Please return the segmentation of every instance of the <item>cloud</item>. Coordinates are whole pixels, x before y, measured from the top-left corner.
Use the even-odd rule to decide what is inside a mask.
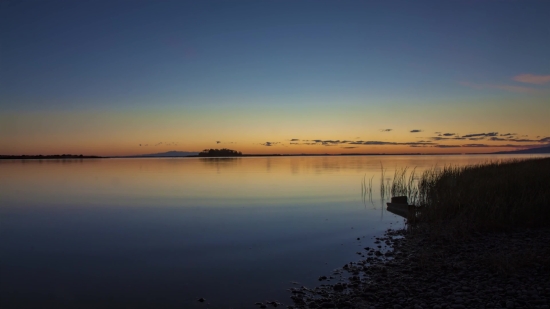
[[[331,140],[326,140],[316,139],[314,140],[304,140],[304,142],[307,142],[302,144],[311,145],[317,144],[328,145],[334,145],[344,143],[344,144],[349,142],[349,141]],[[307,143],[308,142],[310,143]]]
[[[487,144],[465,144],[461,146],[464,147],[478,147],[476,148],[483,147],[495,147]]]
[[[463,146],[459,145],[446,145],[440,144],[442,145],[435,145],[431,147],[444,148],[459,148]]]
[[[488,133],[478,133],[465,135],[461,136],[464,138],[479,137],[487,137],[498,136],[498,132],[490,132]]]
[[[507,91],[511,92],[522,93],[532,94],[540,91],[536,90],[538,89],[528,87],[520,86],[507,85],[487,84],[479,84],[468,82],[459,82],[460,85],[472,88],[481,90],[484,89],[498,89]]]
[[[531,139],[519,138],[514,138],[511,136],[506,137],[508,138],[492,137],[491,136],[490,140],[495,141],[517,142],[523,143],[524,142],[538,142],[542,143],[546,142],[546,138],[535,140]]]
[[[416,129],[412,130],[411,129],[410,133],[417,133],[422,132],[422,130]]]
[[[380,129],[381,132],[389,132],[393,130],[394,129]]]
[[[430,137],[430,139],[435,141],[446,140],[464,140],[467,138],[458,136],[450,137],[445,137],[437,136],[435,137]]]
[[[522,142],[540,142],[540,140],[524,139],[507,139],[507,141]]]
[[[156,144],[153,146],[158,146],[164,143],[160,142]]]
[[[519,148],[536,147],[543,143],[550,144],[550,136],[534,139],[529,139],[528,136],[520,136],[515,133],[510,133],[500,134],[496,132],[473,133],[461,136],[456,133],[443,133],[439,132],[439,136],[424,138],[427,140],[399,142],[372,140],[357,140],[353,141],[347,140],[331,139],[327,140],[321,139],[304,140],[296,139],[291,139],[289,145],[333,146],[340,146],[340,148],[347,149],[359,148],[359,146],[398,146],[421,147],[450,148],[468,147],[472,148],[493,147]],[[486,143],[450,144],[439,144],[439,141],[457,141],[459,140],[472,140],[470,141],[485,140],[498,143]],[[265,146],[273,146],[281,143],[277,142],[266,142],[259,144]],[[507,144],[497,144],[502,141],[507,142]],[[534,143],[536,144],[526,145],[520,143]]]
[[[494,88],[503,90],[511,92],[524,93],[528,93],[530,94],[538,92],[537,89],[526,87],[521,86],[503,85],[489,85],[490,88]]]
[[[527,147],[526,145],[518,146],[520,145],[504,144],[499,145],[481,144],[463,144],[462,147],[482,148],[487,147],[492,148],[490,147],[507,148],[512,148]]]
[[[356,141],[342,140],[326,140],[317,139],[313,140],[302,140],[302,143],[296,142],[291,142],[290,145],[316,145],[331,146],[335,146],[344,144],[353,145],[397,145],[414,146],[431,145],[436,144],[430,141],[406,142],[399,142],[377,141],[366,141],[360,140]]]
[[[279,144],[281,142],[267,142],[263,143],[260,143],[260,145],[267,146],[269,147],[272,146]]]
[[[550,75],[541,75],[525,74],[521,74],[516,76],[512,79],[518,82],[533,84],[541,85],[546,83],[550,83]]]
[[[434,144],[431,142],[394,142],[376,141],[362,141],[358,142],[352,142],[349,144],[362,145],[406,145],[410,146],[415,145],[425,145]]]

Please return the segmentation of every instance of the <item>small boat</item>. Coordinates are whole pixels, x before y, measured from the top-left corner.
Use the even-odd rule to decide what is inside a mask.
[[[399,196],[397,197],[392,197],[391,202],[387,203],[387,210],[390,212],[403,217],[407,219],[415,218],[417,213],[421,208],[418,206],[408,204],[407,196]]]

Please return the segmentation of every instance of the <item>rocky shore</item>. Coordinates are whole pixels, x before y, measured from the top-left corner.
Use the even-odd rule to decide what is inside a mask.
[[[466,308],[550,308],[550,229],[538,229],[495,234],[477,234],[463,240],[446,240],[430,237],[426,234],[401,230],[388,230],[383,236],[375,240],[376,246],[372,248],[366,247],[363,252],[357,253],[365,258],[357,262],[349,263],[329,274],[322,275],[319,279],[321,283],[318,287],[310,288],[302,286],[290,288],[291,298],[294,304],[286,308],[387,308],[402,309],[451,308],[455,309]],[[258,307],[275,307],[281,304],[273,302],[264,304],[258,303]]]

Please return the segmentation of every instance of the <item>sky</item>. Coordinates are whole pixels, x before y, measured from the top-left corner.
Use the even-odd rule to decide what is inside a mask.
[[[178,151],[198,151],[211,148],[229,148],[249,154],[432,153],[468,153],[502,151],[550,145],[550,1],[513,0],[409,1],[168,1],[125,0],[63,1],[1,0],[0,8],[0,155],[39,154],[131,155]]]

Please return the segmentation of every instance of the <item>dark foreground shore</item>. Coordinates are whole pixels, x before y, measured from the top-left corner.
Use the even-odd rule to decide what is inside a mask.
[[[465,240],[449,242],[429,239],[426,234],[412,232],[389,230],[384,236],[377,239],[377,247],[364,249],[365,259],[355,263],[346,264],[340,269],[319,278],[324,283],[317,287],[294,287],[290,289],[293,304],[287,308],[423,308],[550,308],[550,229],[537,229],[495,234],[475,235]],[[258,307],[277,307],[277,303],[257,303]]]

